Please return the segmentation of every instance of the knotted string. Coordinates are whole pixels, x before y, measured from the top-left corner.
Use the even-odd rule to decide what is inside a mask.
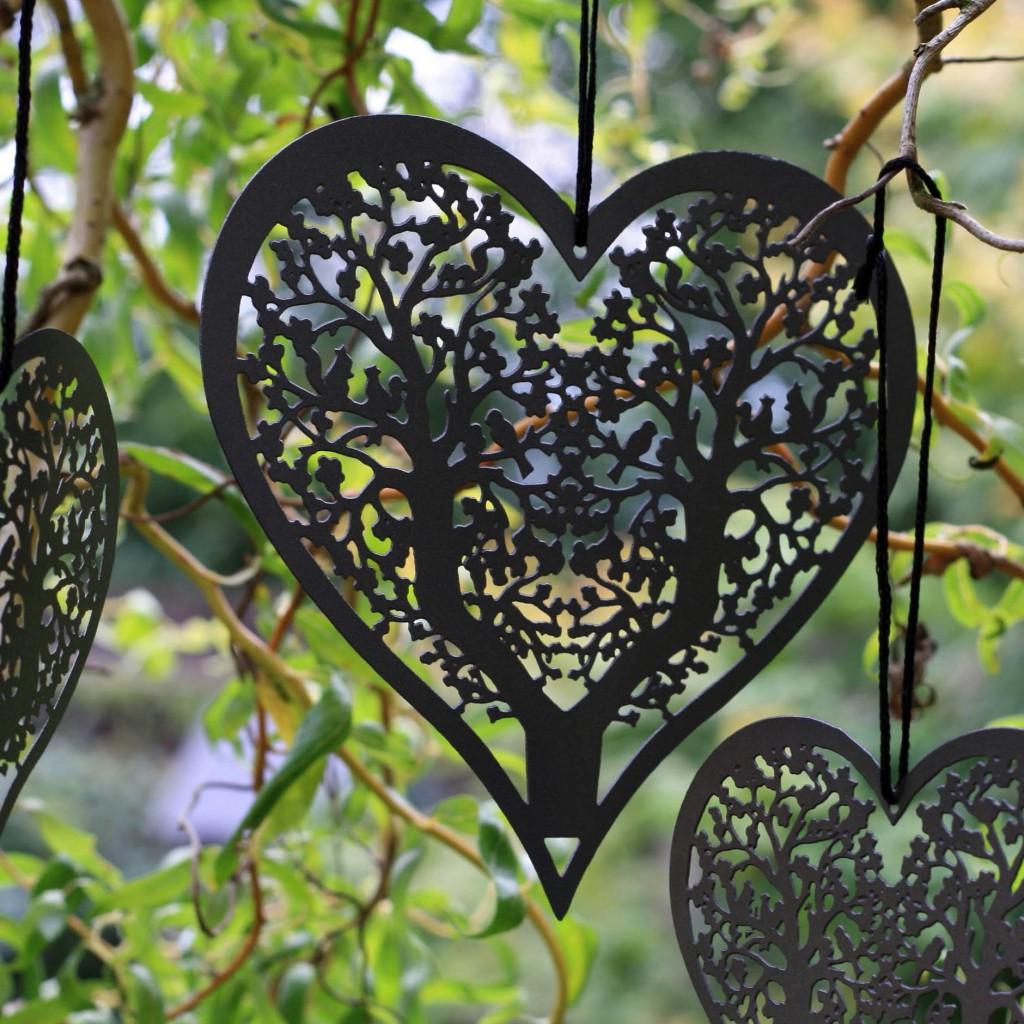
[[[575,207],[575,245],[582,248],[587,245],[590,201],[592,182],[593,142],[595,126],[597,44],[597,35],[599,0],[581,0],[579,75],[578,126],[578,144]]]
[[[868,240],[865,261],[855,279],[855,293],[862,300],[867,300],[873,280],[877,285],[876,314],[879,361],[878,396],[878,466],[876,546],[876,571],[879,599],[879,712],[881,743],[881,783],[884,797],[893,805],[899,801],[901,787],[909,771],[910,735],[915,683],[916,653],[929,479],[929,456],[932,434],[936,352],[946,238],[946,219],[937,214],[932,267],[931,295],[923,402],[923,421],[919,458],[909,605],[902,680],[900,750],[896,785],[892,781],[889,676],[891,649],[892,589],[889,577],[888,552],[889,530],[888,503],[889,482],[887,364],[888,261],[884,244],[886,186],[876,193],[873,231]],[[938,186],[916,161],[904,156],[887,162],[879,174],[880,180],[902,169],[913,173],[935,198],[942,199]]]
[[[25,186],[28,170],[28,139],[31,96],[31,52],[32,26],[35,0],[24,0],[21,10],[19,44],[14,166],[6,248],[2,303],[2,338],[0,342],[0,393],[7,386],[12,372],[17,320],[17,288]]]

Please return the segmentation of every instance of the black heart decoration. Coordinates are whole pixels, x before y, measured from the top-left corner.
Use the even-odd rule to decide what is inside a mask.
[[[810,719],[790,718],[758,721],[725,741],[700,769],[684,801],[671,846],[671,906],[680,948],[709,1019],[716,1024],[937,1024],[943,1022],[1005,1024],[1024,1017],[1024,730],[991,729],[960,737],[929,754],[908,774],[898,805],[890,806],[880,795],[879,769],[872,756],[839,730]],[[905,851],[886,860],[887,844]]]
[[[641,172],[591,212],[588,247],[573,248],[573,212],[547,184],[507,152],[460,128],[415,116],[369,116],[336,122],[303,137],[274,157],[243,190],[223,226],[211,260],[202,303],[201,347],[208,402],[218,437],[247,501],[294,575],[352,647],[454,745],[497,801],[525,845],[557,915],[564,914],[587,864],[627,799],[668,753],[760,671],[818,606],[869,533],[873,516],[875,409],[868,382],[876,338],[851,289],[869,228],[858,213],[844,210],[799,252],[786,239],[836,196],[822,181],[781,161],[740,153],[701,153]],[[907,449],[915,384],[913,328],[904,293],[895,278],[889,301],[892,379],[890,449],[895,471]],[[526,765],[523,793],[489,746],[498,726],[521,738]],[[578,841],[572,860],[560,872],[546,842],[562,837]],[[392,648],[398,637],[413,643],[425,668],[419,671]],[[572,287],[572,298],[559,306],[548,291],[554,283]],[[246,420],[252,397],[263,411],[258,423]]]
[[[5,785],[0,790],[0,832],[6,822],[21,789],[48,744],[71,699],[93,643],[111,575],[118,523],[119,474],[115,430],[106,393],[91,358],[74,338],[56,329],[42,329],[29,334],[14,349],[13,373],[1,397],[3,426],[0,444],[0,768]]]

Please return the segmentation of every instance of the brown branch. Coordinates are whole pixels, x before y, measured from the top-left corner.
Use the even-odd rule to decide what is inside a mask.
[[[265,921],[257,852],[253,847],[249,853],[249,867],[250,889],[253,906],[253,921],[245,941],[229,964],[214,975],[206,985],[167,1013],[166,1020],[173,1020],[193,1010],[234,976],[257,950]],[[266,758],[269,745],[266,709],[257,694],[258,707],[257,716],[258,728],[252,775],[252,790],[257,793],[263,786],[265,778]],[[297,586],[288,604],[279,617],[267,646],[269,652],[276,655],[291,625],[304,597],[301,587]],[[199,906],[194,893],[194,902]]]
[[[924,574],[940,576],[954,563],[961,560],[968,560],[972,577],[979,579],[996,571],[1013,579],[1024,579],[1024,564],[999,551],[995,551],[970,541],[958,540],[952,537],[926,538],[924,545],[926,557],[923,568]],[[887,548],[891,551],[910,552],[914,551],[914,535],[909,533],[889,531]],[[849,517],[838,516],[829,521],[829,525],[840,530],[846,529],[849,523]],[[964,533],[979,532],[980,527],[950,527],[952,533]],[[868,536],[871,542],[877,544],[877,531],[873,528]],[[1009,547],[1006,539],[995,535],[1001,546]]]
[[[846,193],[850,168],[862,149],[866,147],[886,117],[904,102],[915,61],[912,57],[901,69],[884,82],[839,132],[824,143],[831,152],[824,172],[824,180],[840,193]],[[877,181],[858,194],[844,197],[827,207],[808,222],[792,240],[794,246],[799,247],[815,234],[829,217],[842,210],[863,202],[893,180],[894,174]],[[933,17],[918,22],[919,44],[924,45],[941,30],[941,17]],[[928,64],[926,75],[941,69],[941,62]]]
[[[156,300],[190,323],[199,323],[199,313],[195,304],[171,288],[150,255],[126,211],[115,197],[111,206],[111,222],[121,236],[137,265],[143,283]],[[93,116],[96,97],[92,92],[85,67],[81,47],[77,38],[66,0],[49,0],[57,25],[59,42],[78,107],[76,119],[83,122]]]
[[[480,855],[471,842],[433,818],[421,812],[381,781],[347,749],[343,748],[337,753],[355,777],[373,793],[391,812],[411,825],[422,833],[439,841],[482,870],[487,870]],[[568,972],[564,957],[556,935],[546,915],[535,902],[526,898],[527,915],[539,933],[548,951],[555,969],[557,986],[555,1003],[549,1018],[549,1024],[562,1024],[568,1007]]]
[[[189,323],[198,324],[200,317],[199,310],[195,303],[179,293],[168,284],[155,262],[149,254],[139,234],[122,205],[116,199],[111,207],[112,223],[122,238],[135,261],[143,284],[156,300]]]
[[[900,138],[899,155],[917,160],[917,122],[921,96],[925,80],[935,69],[941,66],[941,53],[953,41],[974,21],[992,7],[996,0],[944,0],[940,3],[932,4],[918,12],[916,24],[934,26],[938,24],[937,19],[944,10],[959,8],[959,13],[950,24],[919,44],[916,50],[908,81]]]
[[[16,16],[21,7],[21,0],[0,0],[0,32],[5,31],[13,25]]]
[[[932,406],[936,421],[942,425],[949,428],[983,455],[987,455],[990,450],[990,443],[956,414],[942,395],[935,391],[932,401]],[[1021,503],[1024,504],[1024,481],[1001,455],[985,467],[996,473],[1013,492]],[[918,391],[923,394],[924,388],[924,379],[918,376]]]
[[[308,100],[302,121],[300,134],[307,134],[311,129],[315,111],[324,92],[329,85],[340,78],[345,78],[347,91],[354,110],[358,113],[366,113],[365,103],[358,90],[355,73],[358,62],[365,53],[375,31],[380,11],[380,0],[373,0],[362,32],[356,41],[358,17],[361,0],[349,0],[349,9],[346,27],[347,52],[343,62],[325,74],[320,80]]]
[[[167,1011],[165,1020],[171,1021],[183,1016],[193,1010],[237,973],[246,962],[258,946],[265,920],[259,874],[255,863],[251,863],[249,870],[251,896],[253,903],[253,925],[244,943],[230,963],[204,986],[177,1006]]]
[[[83,319],[102,280],[102,255],[110,219],[113,190],[113,171],[117,150],[126,127],[133,97],[134,55],[131,37],[117,0],[82,0],[82,7],[91,29],[98,53],[98,64],[102,71],[97,98],[90,108],[90,116],[79,120],[78,157],[75,179],[76,196],[72,219],[64,247],[64,265],[56,280],[44,291],[30,320],[30,329],[40,326],[53,326],[75,334]]]
[[[159,525],[150,521],[145,508],[145,496],[148,484],[148,469],[133,460],[123,460],[122,471],[128,479],[122,506],[132,516],[131,520],[146,540],[186,574],[204,597],[213,615],[227,628],[233,643],[249,657],[258,668],[257,684],[279,731],[287,739],[293,732],[298,719],[312,703],[304,678],[241,621],[220,587],[210,581],[211,572]],[[446,846],[481,870],[486,870],[478,851],[470,841],[431,817],[419,811],[381,781],[347,749],[342,747],[337,754],[360,781],[397,816],[424,834]],[[534,900],[525,897],[527,915],[548,951],[555,971],[556,985],[555,1001],[548,1024],[563,1024],[568,1002],[568,970],[556,934],[544,912]]]
[[[75,97],[79,105],[85,104],[89,95],[90,89],[82,52],[75,33],[71,16],[65,0],[49,0],[57,25],[59,42]]]

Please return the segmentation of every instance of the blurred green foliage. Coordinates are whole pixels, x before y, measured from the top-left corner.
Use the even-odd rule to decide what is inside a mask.
[[[665,855],[672,822],[694,767],[719,739],[750,719],[772,713],[821,714],[875,749],[874,589],[870,552],[864,552],[800,637],[749,689],[662,766],[619,820],[582,886],[571,918],[556,925],[506,828],[448,746],[388,696],[310,605],[299,606],[279,653],[321,696],[291,739],[257,710],[267,696],[194,585],[125,522],[114,586],[95,655],[64,726],[7,833],[0,868],[0,1019],[15,1024],[135,1022],[488,1022],[558,1019],[592,1023],[701,1020],[667,920]],[[116,191],[164,282],[188,303],[197,298],[206,258],[233,197],[265,160],[311,124],[369,109],[429,114],[506,134],[568,195],[572,191],[579,8],[572,0],[388,0],[326,4],[307,0],[123,0],[137,58],[135,106],[115,169]],[[639,168],[695,149],[740,148],[778,155],[820,172],[828,139],[913,51],[912,0],[605,0],[600,37],[595,199]],[[80,334],[109,386],[124,452],[150,473],[149,510],[171,510],[217,487],[219,498],[166,525],[174,539],[215,573],[238,573],[259,554],[261,570],[242,587],[249,626],[266,643],[290,605],[292,582],[231,487],[205,412],[194,318],[156,299],[120,235],[109,233],[102,285]],[[915,750],[996,718],[1022,724],[1024,584],[979,559],[958,561],[925,582],[924,618],[940,649],[927,671],[937,702],[918,717]],[[954,230],[942,330],[942,395],[952,410],[1015,470],[1024,474],[1024,369],[1016,326],[1024,315],[1024,265]],[[927,85],[920,126],[924,165],[941,173],[945,190],[1009,233],[1024,232],[1024,141],[1013,96],[1024,72],[1011,64],[948,67]],[[223,826],[247,831],[241,848],[167,849],[147,824],[154,792],[199,710],[207,738],[231,744],[250,773],[257,725],[270,730],[263,805]],[[75,198],[76,106],[50,10],[40,13],[22,290],[25,309],[59,273],[61,239]],[[930,533],[1017,560],[1023,543],[1019,500],[951,430],[938,432]],[[893,198],[891,244],[917,311],[926,306],[930,222],[903,197]],[[971,28],[961,52],[1024,52],[1020,6],[1007,1]],[[16,43],[10,30],[0,40],[0,139],[12,138]],[[905,473],[892,504],[896,527],[909,526],[913,473]],[[873,180],[878,160],[868,151],[856,161],[850,189]],[[92,72],[95,46],[78,7],[72,25]],[[872,140],[880,156],[893,153],[897,126],[891,117]],[[340,738],[365,775],[323,753]],[[381,790],[430,813],[398,814],[379,799]],[[906,576],[907,556],[896,555],[894,579]]]

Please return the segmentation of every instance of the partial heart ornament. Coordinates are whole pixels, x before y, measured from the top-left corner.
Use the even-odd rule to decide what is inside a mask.
[[[75,338],[55,329],[43,329],[30,334],[15,347],[12,377],[1,396],[3,427],[0,442],[0,781],[0,832],[23,786],[47,746],[72,697],[93,643],[111,575],[118,523],[119,474],[115,433],[107,396],[93,362]]]
[[[740,153],[697,153],[642,172],[590,212],[587,247],[574,248],[574,214],[560,196],[519,160],[466,130],[425,118],[383,115],[348,119],[309,133],[273,158],[243,190],[227,219],[212,255],[202,303],[201,354],[211,417],[240,488],[286,564],[350,645],[454,745],[501,806],[530,856],[556,913],[563,915],[598,844],[630,796],[668,753],[760,671],[811,615],[869,534],[874,512],[874,316],[852,291],[869,227],[852,209],[838,214],[799,252],[787,240],[837,195],[819,179],[781,161]],[[908,445],[915,381],[913,329],[905,295],[894,276],[887,306],[890,335],[890,453],[894,477]],[[561,871],[547,844],[571,839],[576,851]],[[523,781],[500,748],[514,744],[526,761]]]
[[[1008,1024],[1024,1017],[1024,730],[992,729],[960,737],[926,756],[905,778],[899,803],[891,806],[882,797],[875,759],[839,730],[810,719],[763,720],[738,732],[718,748],[699,771],[680,812],[671,849],[671,906],[680,948],[709,1019],[716,1024],[769,1024],[823,1022],[830,1024]]]

